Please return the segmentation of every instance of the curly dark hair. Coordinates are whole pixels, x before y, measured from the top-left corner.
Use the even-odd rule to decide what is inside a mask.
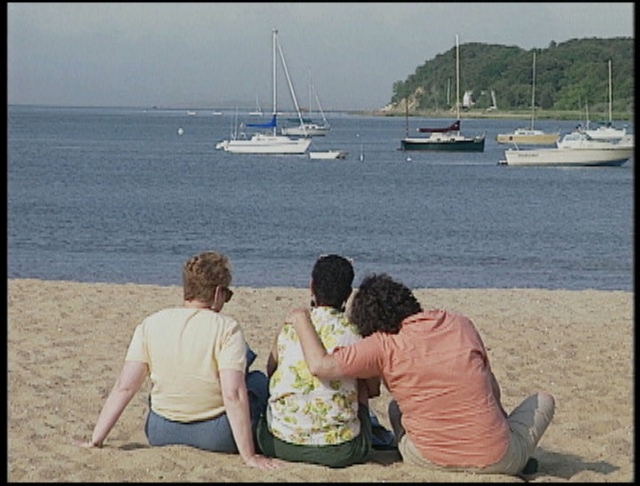
[[[422,308],[410,289],[401,283],[394,280],[386,274],[370,274],[363,279],[352,300],[349,312],[349,320],[356,325],[361,335],[366,337],[376,332],[395,334],[399,332],[403,320],[422,311]]]
[[[352,263],[344,257],[334,254],[321,256],[316,261],[312,270],[312,286],[316,305],[329,306],[344,311],[344,307],[352,291],[352,286],[354,278],[354,269]]]

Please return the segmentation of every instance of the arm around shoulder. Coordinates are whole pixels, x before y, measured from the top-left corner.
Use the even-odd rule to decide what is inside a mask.
[[[311,321],[309,310],[304,308],[296,308],[288,316],[287,321],[292,323],[300,341],[307,365],[310,371],[313,375],[323,379],[338,378],[343,377],[339,365],[334,357],[328,354]]]

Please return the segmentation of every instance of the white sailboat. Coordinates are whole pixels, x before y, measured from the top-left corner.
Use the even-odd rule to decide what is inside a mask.
[[[570,167],[580,166],[585,167],[608,166],[620,166],[627,162],[633,155],[634,151],[633,139],[628,135],[620,141],[611,141],[593,140],[585,132],[575,131],[566,135],[552,148],[542,148],[523,150],[517,148],[505,150],[505,161],[500,163],[512,166],[525,166]]]
[[[232,134],[230,139],[216,143],[216,149],[221,149],[229,153],[283,155],[287,154],[302,155],[306,153],[311,143],[312,138],[301,138],[295,139],[288,136],[277,134],[277,61],[279,53],[288,82],[290,92],[300,119],[302,118],[288,72],[280,44],[278,40],[278,32],[275,28],[272,32],[272,70],[273,104],[272,118],[269,122],[258,124],[247,124],[246,127],[267,129],[266,131],[256,133],[249,138]]]
[[[595,129],[590,129],[589,125],[586,126],[585,132],[589,137],[595,140],[620,140],[624,138],[626,134],[626,128],[618,129],[613,127],[612,122],[612,83],[611,60],[608,61],[609,85],[609,119],[607,124],[600,126]],[[587,121],[588,125],[589,121]]]
[[[520,145],[554,145],[560,136],[559,132],[552,132],[548,133],[534,128],[535,118],[535,82],[536,70],[535,68],[536,54],[534,50],[533,55],[533,67],[532,71],[533,75],[532,85],[531,118],[531,124],[530,128],[517,128],[513,133],[498,134],[496,139],[498,143],[510,143]]]
[[[314,95],[317,106],[323,120],[323,124],[316,123],[311,120],[302,118],[300,125],[283,127],[281,131],[283,135],[289,135],[310,137],[317,136],[326,136],[330,129],[330,126],[323,110],[316,92],[315,87],[311,79],[311,74],[309,71],[309,111],[311,111],[312,101],[312,94]]]

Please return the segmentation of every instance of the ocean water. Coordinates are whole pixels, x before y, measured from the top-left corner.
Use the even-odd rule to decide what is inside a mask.
[[[495,143],[496,134],[526,125],[526,121],[462,119],[463,134],[487,133],[484,154],[403,152],[398,149],[407,124],[404,118],[329,114],[330,135],[314,139],[312,148],[348,150],[347,160],[311,160],[303,156],[260,156],[229,154],[214,148],[217,142],[227,138],[242,115],[199,110],[197,116],[188,116],[184,110],[8,107],[8,277],[99,282],[181,285],[181,266],[189,256],[209,249],[229,254],[234,268],[233,286],[277,286],[308,287],[313,262],[320,254],[337,253],[354,258],[357,284],[369,272],[385,272],[414,288],[516,288],[633,290],[633,244],[634,160],[614,168],[519,168],[498,165],[506,147]],[[536,129],[570,131],[579,121],[539,121]],[[443,125],[453,120],[411,119],[407,126],[412,134],[418,126]]]

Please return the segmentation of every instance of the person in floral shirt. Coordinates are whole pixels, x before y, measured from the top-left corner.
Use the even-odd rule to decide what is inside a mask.
[[[265,413],[258,424],[257,437],[258,443],[264,455],[292,462],[304,462],[337,468],[366,462],[372,449],[372,433],[368,399],[380,393],[380,378],[365,380],[346,378],[326,380],[316,378],[310,372],[296,333],[291,324],[285,324],[277,335],[267,365],[270,395]],[[338,255],[327,255],[319,258],[313,267],[310,287],[312,298],[310,313],[311,320],[326,349],[330,351],[336,347],[349,345],[362,339],[357,329],[345,316],[345,306],[351,294],[354,277],[353,264],[347,259]]]

